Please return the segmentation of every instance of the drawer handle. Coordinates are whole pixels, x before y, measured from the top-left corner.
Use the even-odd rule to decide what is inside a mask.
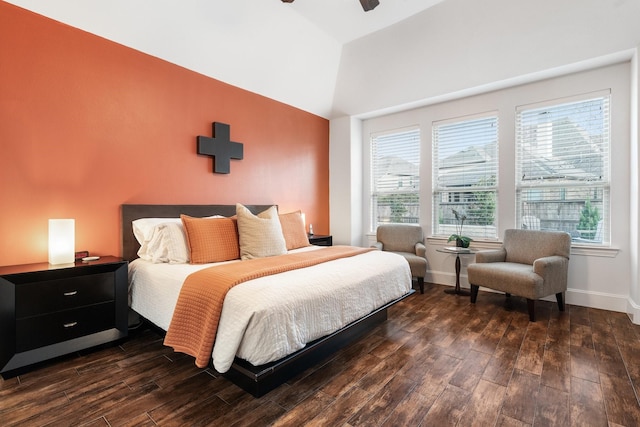
[[[74,322],[76,321],[68,323],[63,324],[64,328],[70,328],[76,326],[78,322]]]
[[[63,296],[73,296],[77,294],[79,292],[76,290],[68,292],[64,292]]]

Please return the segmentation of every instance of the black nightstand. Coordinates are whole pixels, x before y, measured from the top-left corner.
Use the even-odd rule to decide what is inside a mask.
[[[52,266],[47,263],[42,263],[0,267],[0,373],[4,376],[13,376],[21,368],[59,356],[120,339],[128,335],[128,281],[127,262],[115,257],[105,256],[96,261],[80,262],[66,266]]]
[[[332,246],[332,236],[330,235],[308,235],[309,243],[313,245],[324,246]]]

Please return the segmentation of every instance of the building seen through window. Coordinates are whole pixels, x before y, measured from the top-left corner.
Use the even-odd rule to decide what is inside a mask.
[[[588,244],[607,244],[609,240],[609,94],[601,96],[561,103],[557,102],[548,105],[519,107],[517,111],[516,132],[517,153],[516,166],[517,227],[565,231],[571,234],[574,242]]]

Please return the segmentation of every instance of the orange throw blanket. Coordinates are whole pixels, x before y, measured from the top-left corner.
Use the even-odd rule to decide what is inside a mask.
[[[165,338],[164,344],[196,358],[196,365],[201,368],[208,366],[210,359],[225,296],[232,287],[243,282],[265,276],[310,266],[333,260],[357,255],[373,249],[347,246],[333,246],[320,250],[270,257],[253,259],[211,267],[193,273],[186,278],[181,290],[173,316]]]

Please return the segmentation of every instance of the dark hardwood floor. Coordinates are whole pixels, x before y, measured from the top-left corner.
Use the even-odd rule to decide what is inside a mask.
[[[18,377],[0,380],[0,425],[175,426],[221,425],[230,426],[292,425],[345,426],[368,425],[407,426],[640,426],[640,326],[633,325],[625,314],[567,305],[567,311],[560,314],[555,303],[537,302],[537,323],[529,323],[525,300],[514,297],[507,301],[503,295],[480,292],[476,306],[469,304],[469,298],[444,294],[444,286],[426,284],[425,294],[416,293],[389,310],[389,320],[359,341],[335,354],[332,358],[257,400],[212,371],[196,369],[192,358],[177,354],[162,345],[162,338],[150,329],[137,330],[123,344],[62,358]]]

